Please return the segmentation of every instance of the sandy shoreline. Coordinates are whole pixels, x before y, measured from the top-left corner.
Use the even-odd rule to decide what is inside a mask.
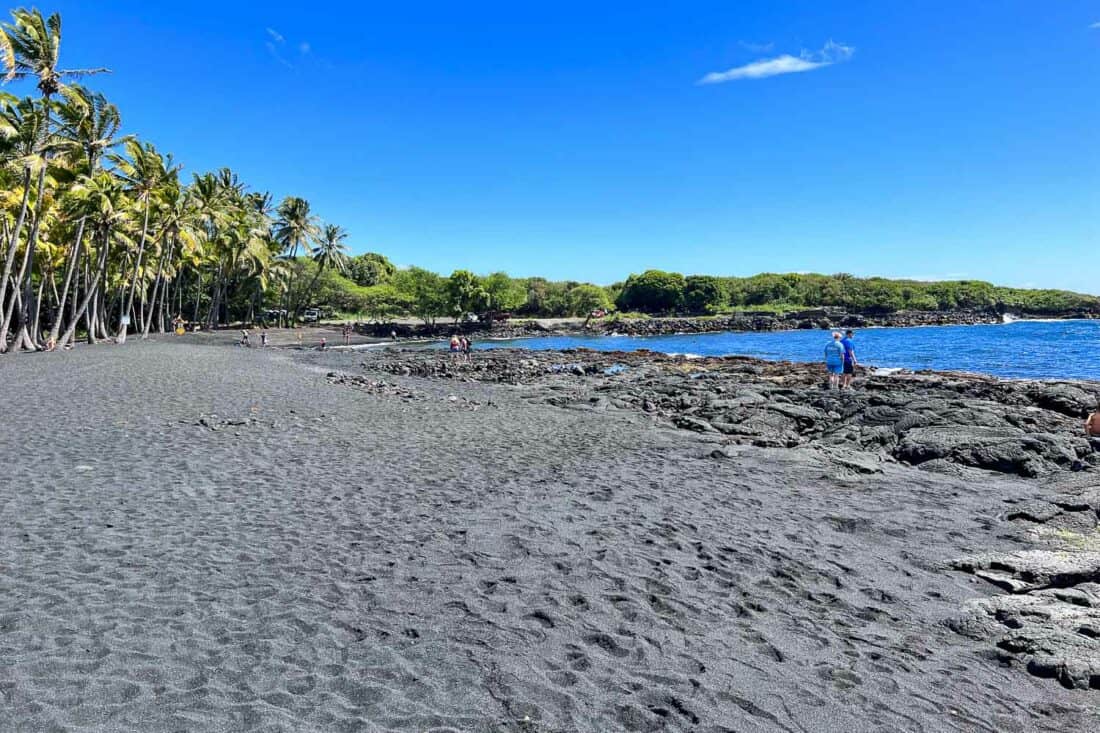
[[[713,436],[661,427],[640,414],[539,405],[530,386],[401,376],[362,368],[363,354],[225,348],[190,338],[2,359],[0,374],[14,394],[0,454],[11,457],[0,498],[0,729],[16,731],[679,731],[1057,731],[1097,727],[1097,694],[1029,674],[987,642],[960,634],[951,624],[968,602],[999,594],[991,583],[950,568],[957,557],[1030,548],[1002,519],[1006,502],[1031,502],[1042,483],[994,473],[951,475],[885,463],[877,473],[848,472],[815,450],[729,445],[715,458]],[[357,386],[331,383],[329,372],[364,375]]]

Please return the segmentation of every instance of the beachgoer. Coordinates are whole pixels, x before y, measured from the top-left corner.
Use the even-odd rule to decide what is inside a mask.
[[[469,337],[464,337],[462,340],[462,348],[464,359],[468,364],[471,359],[472,346],[472,342]]]
[[[246,347],[250,347],[250,340],[248,330],[243,328],[241,332],[242,336],[239,345]]]
[[[303,342],[303,335],[301,331],[296,332],[296,337],[299,348],[302,346]]]
[[[453,359],[457,360],[460,354],[461,346],[459,338],[456,334],[452,334],[449,344],[449,348]]]
[[[825,348],[824,352],[825,358],[825,365],[829,375],[829,389],[835,389],[839,388],[839,382],[844,369],[844,347],[841,342],[841,334],[835,331],[832,335],[833,339]]]
[[[392,341],[396,342],[398,339],[397,340],[397,335],[395,330],[391,330],[391,337]]]
[[[345,323],[343,327],[343,337],[344,345],[350,345],[350,339],[352,331],[351,324]]]
[[[1088,416],[1085,425],[1086,436],[1091,437],[1100,437],[1100,405],[1098,405],[1095,411]]]
[[[326,350],[327,345],[327,341],[325,337],[323,335],[320,339],[319,348],[319,350],[323,351]]]
[[[267,347],[268,343],[268,336],[266,330],[262,330],[260,335],[261,343],[261,347]]]
[[[841,341],[844,351],[844,355],[843,374],[840,387],[850,389],[851,387],[855,372],[855,368],[858,363],[856,357],[854,344],[853,340],[855,331],[847,330],[846,335]]]

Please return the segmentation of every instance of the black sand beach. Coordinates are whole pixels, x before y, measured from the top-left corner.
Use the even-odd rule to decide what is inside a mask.
[[[996,554],[1036,550],[1039,519],[1006,518],[1006,507],[1033,506],[1049,494],[1077,491],[1088,515],[1094,465],[1061,466],[1052,447],[1035,479],[955,464],[928,471],[885,459],[869,470],[816,446],[737,445],[716,431],[668,428],[641,409],[579,409],[576,399],[545,405],[548,386],[395,375],[357,354],[231,348],[188,337],[0,359],[0,378],[12,399],[0,452],[6,458],[0,497],[0,731],[43,731],[602,731],[1080,731],[1100,729],[1100,692],[1071,682],[1038,676],[1021,650],[997,644],[966,608],[1003,597],[1002,590],[973,572],[1012,577]],[[1034,588],[1077,586],[1076,607],[1093,614],[1090,554],[1082,552],[1083,574],[1044,584],[1025,568]],[[992,554],[994,562],[966,569],[955,561]],[[1060,427],[1059,418],[1035,414],[1036,424]]]

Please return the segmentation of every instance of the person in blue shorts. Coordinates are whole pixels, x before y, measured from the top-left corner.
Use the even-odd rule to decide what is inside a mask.
[[[829,389],[838,389],[840,380],[844,370],[844,347],[841,342],[841,334],[837,332],[832,333],[833,340],[827,344],[824,351],[825,355],[825,364],[829,377]]]
[[[851,389],[857,363],[854,345],[854,331],[847,329],[845,337],[840,341],[844,349],[844,356],[843,375],[841,381],[841,389]]]

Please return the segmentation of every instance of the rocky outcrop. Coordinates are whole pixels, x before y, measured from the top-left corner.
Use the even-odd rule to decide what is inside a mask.
[[[477,380],[536,386],[535,399],[559,406],[584,409],[594,404],[643,413],[662,424],[719,437],[722,441],[769,447],[819,446],[859,452],[936,471],[954,465],[1029,477],[1100,468],[1100,455],[1082,433],[1081,420],[1100,395],[1100,383],[1012,382],[972,375],[909,373],[886,376],[862,375],[855,391],[826,391],[820,366],[738,358],[687,359],[646,352],[603,353],[584,350],[561,352],[495,350],[477,353],[472,363],[457,362],[438,352],[397,351],[374,354],[363,366],[402,375]]]
[[[1000,535],[1017,536],[1033,549],[999,553],[984,553],[955,560],[950,566],[981,579],[1005,592],[999,595],[971,600],[947,625],[962,635],[991,642],[1004,660],[1020,664],[1034,675],[1056,679],[1067,688],[1100,689],[1100,486],[1100,475],[1088,473],[1059,478],[1051,483],[1054,492],[1012,504],[1001,518]]]

